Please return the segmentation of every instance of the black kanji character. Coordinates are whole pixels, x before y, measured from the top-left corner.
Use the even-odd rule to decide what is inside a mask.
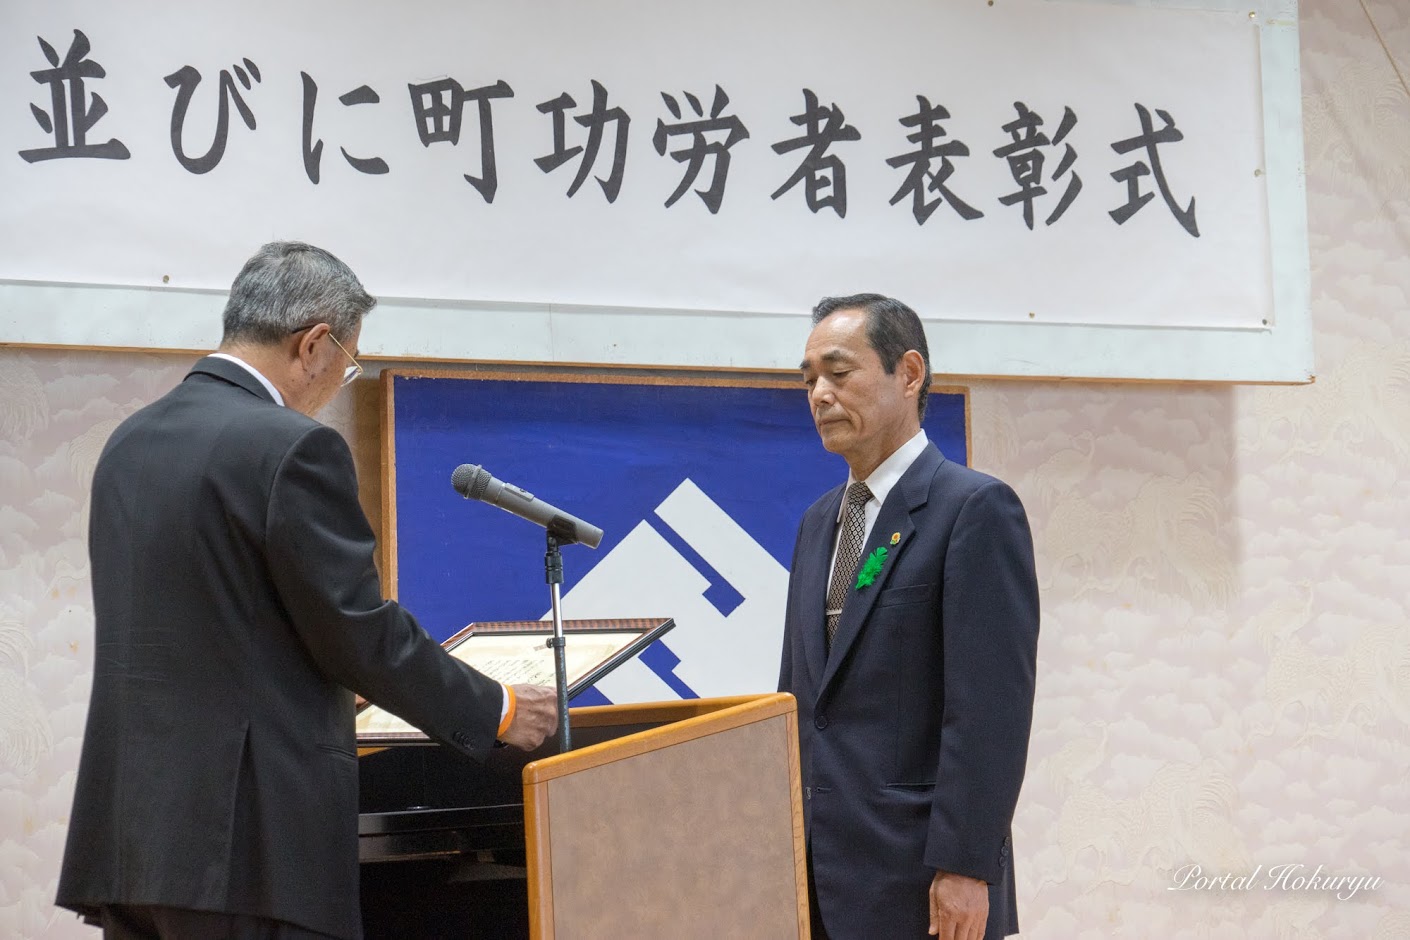
[[[229,70],[222,70],[220,74],[218,114],[214,139],[210,148],[202,157],[186,156],[182,142],[182,130],[189,105],[197,87],[202,80],[200,72],[188,64],[164,79],[168,86],[178,90],[172,114],[170,133],[173,152],[180,164],[191,173],[199,175],[211,171],[221,161],[227,142],[229,105],[232,98],[247,128],[251,130],[257,129],[255,117],[243,98]],[[246,91],[252,89],[252,82],[261,82],[261,76],[257,66],[247,58],[243,58],[244,68],[237,64],[232,67]]]
[[[1061,145],[1077,122],[1076,114],[1067,106],[1056,134],[1051,141],[1038,128],[1045,122],[1023,102],[1014,102],[1018,117],[1001,128],[1012,137],[1011,142],[994,150],[994,155],[1006,159],[1015,182],[1020,186],[1019,191],[999,198],[999,203],[1008,206],[1022,201],[1024,221],[1029,229],[1033,229],[1033,202],[1048,191],[1041,183],[1046,156],[1040,148]],[[1050,226],[1064,214],[1082,188],[1081,178],[1074,172],[1057,205],[1044,222]],[[1069,142],[1051,178],[1055,182],[1068,172],[1076,158],[1076,152]]]
[[[303,87],[302,145],[305,170],[311,182],[318,185],[320,178],[320,166],[323,143],[321,139],[316,142],[312,141],[312,126],[318,91],[317,83],[307,73],[301,72]],[[389,172],[389,165],[380,157],[365,158],[355,157],[348,153],[345,148],[340,147],[340,151],[351,166],[360,172],[372,175],[380,175]],[[339,101],[346,106],[368,103],[378,103],[380,98],[376,91],[365,84],[339,97]]]
[[[705,119],[704,110],[698,98],[688,92],[684,95],[700,120],[690,121],[667,125],[660,118],[652,142],[658,154],[665,156],[668,136],[689,135],[691,139],[688,145],[670,154],[676,162],[689,164],[681,182],[665,203],[666,208],[672,206],[690,187],[697,177],[707,156],[714,156],[714,173],[710,188],[695,191],[712,214],[716,214],[721,206],[730,162],[730,148],[751,135],[738,116],[720,117],[730,100],[717,84],[709,118]],[[662,97],[673,116],[680,122],[683,111],[673,96],[662,92]],[[724,133],[724,140],[707,141],[706,135]]]
[[[804,113],[790,117],[791,122],[806,129],[802,136],[774,144],[772,149],[780,155],[803,147],[811,148],[804,160],[784,184],[771,195],[776,200],[799,182],[806,179],[805,196],[807,207],[814,213],[825,207],[832,207],[839,217],[845,217],[847,205],[846,174],[845,164],[837,156],[826,154],[828,147],[835,142],[860,140],[860,133],[856,128],[845,123],[845,117],[838,105],[820,106],[816,94],[806,87],[803,91],[805,102]]]
[[[71,44],[62,62],[53,46],[37,36],[42,52],[53,68],[30,72],[36,83],[50,86],[52,113],[47,113],[34,104],[30,105],[33,116],[45,133],[54,135],[54,146],[20,151],[19,156],[29,163],[61,158],[129,159],[130,153],[122,142],[114,138],[103,144],[87,144],[86,133],[109,111],[105,101],[95,92],[90,97],[85,88],[85,80],[103,78],[107,74],[99,62],[86,58],[92,46],[85,34],[75,28]]]
[[[423,146],[428,147],[433,143],[442,142],[458,145],[464,105],[472,100],[478,104],[482,177],[464,174],[464,179],[480,193],[488,204],[493,202],[497,189],[497,172],[495,158],[491,104],[493,99],[514,97],[513,89],[502,79],[493,85],[467,90],[455,79],[445,78],[426,83],[408,85],[417,124],[418,133]]]
[[[939,122],[950,119],[951,114],[941,105],[932,106],[926,97],[917,95],[918,112],[898,120],[903,127],[916,127],[916,132],[907,136],[908,142],[918,145],[916,151],[887,159],[887,164],[895,169],[910,164],[910,170],[905,180],[889,202],[893,206],[908,194],[912,196],[912,213],[918,224],[922,225],[941,204],[947,202],[964,219],[971,222],[984,214],[961,200],[945,185],[955,168],[950,158],[956,156],[969,156],[969,147],[958,139],[937,145],[938,140],[948,135]],[[940,168],[932,173],[929,165],[936,159],[940,160]],[[940,194],[934,199],[927,202],[926,191]]]
[[[603,136],[604,127],[609,123],[616,123],[613,161],[608,179],[596,178],[608,202],[613,203],[617,197],[623,179],[630,117],[619,107],[607,108],[607,90],[598,82],[592,79],[593,103],[590,113],[574,117],[576,123],[588,129],[586,152],[583,146],[566,147],[566,111],[577,106],[576,101],[566,92],[551,100],[537,105],[539,112],[553,115],[553,152],[533,161],[544,173],[548,173],[580,154],[584,154],[575,177],[567,191],[569,197],[573,197],[588,176],[597,159]]]
[[[1166,124],[1159,132],[1153,129],[1150,111],[1137,102],[1135,106],[1140,119],[1142,134],[1111,144],[1112,149],[1120,155],[1144,147],[1148,162],[1139,160],[1110,174],[1114,180],[1127,182],[1127,203],[1108,213],[1118,225],[1123,224],[1153,198],[1153,193],[1140,193],[1140,177],[1154,174],[1157,185],[1169,209],[1181,226],[1192,236],[1200,237],[1195,214],[1195,199],[1192,195],[1187,207],[1183,210],[1178,207],[1167,182],[1157,149],[1159,144],[1182,141],[1185,135],[1175,127],[1175,123],[1167,111],[1157,109],[1156,113]]]

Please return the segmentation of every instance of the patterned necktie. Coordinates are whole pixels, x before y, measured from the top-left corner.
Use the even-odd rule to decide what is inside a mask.
[[[841,532],[835,561],[826,600],[826,636],[829,650],[835,635],[842,608],[852,582],[856,577],[864,539],[865,523],[864,507],[872,495],[866,483],[859,481],[848,486],[845,506],[841,521]]]

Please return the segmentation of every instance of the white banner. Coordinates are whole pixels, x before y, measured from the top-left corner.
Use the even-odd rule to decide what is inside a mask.
[[[1258,328],[1273,316],[1257,26],[1246,14],[1023,0],[983,3],[886,2],[539,3],[251,1],[234,5],[61,1],[7,5],[0,37],[0,279],[223,289],[258,243],[277,238],[309,239],[344,257],[374,293],[405,298],[626,309],[800,313],[822,294],[875,290],[903,298],[929,319]]]
[[[361,339],[368,356],[776,369],[795,366],[810,306],[819,296],[873,290],[906,299],[925,319],[938,374],[1298,382],[1313,375],[1295,0],[1002,0],[992,5],[921,0],[677,3],[396,3],[252,0],[237,6],[58,0],[5,6],[0,22],[0,343],[207,350],[218,341],[221,297],[242,262],[264,240],[299,238],[340,254],[384,302]]]

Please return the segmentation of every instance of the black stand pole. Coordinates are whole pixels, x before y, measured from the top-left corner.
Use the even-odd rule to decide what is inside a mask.
[[[547,548],[545,556],[545,577],[550,589],[553,635],[545,644],[554,650],[558,705],[559,753],[567,753],[571,748],[567,692],[566,647],[561,610],[560,587],[563,580],[563,568],[558,539],[550,532],[547,537]]]

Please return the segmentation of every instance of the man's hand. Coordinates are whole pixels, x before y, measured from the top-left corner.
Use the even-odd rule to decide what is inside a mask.
[[[939,870],[933,879],[929,894],[930,918],[929,933],[943,940],[982,940],[988,917],[988,885],[980,880]]]
[[[526,684],[512,686],[515,697],[515,713],[508,728],[500,738],[506,744],[524,750],[531,750],[537,747],[550,735],[556,731],[558,724],[557,697],[554,688]]]

